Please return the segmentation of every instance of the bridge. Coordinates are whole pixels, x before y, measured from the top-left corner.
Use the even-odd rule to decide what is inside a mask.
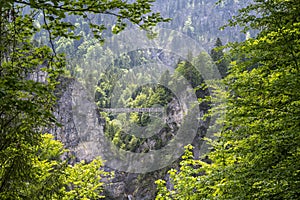
[[[98,109],[102,112],[106,112],[119,113],[125,113],[140,112],[157,113],[162,113],[164,112],[164,108],[159,107],[157,108],[153,107],[155,108],[102,108]]]

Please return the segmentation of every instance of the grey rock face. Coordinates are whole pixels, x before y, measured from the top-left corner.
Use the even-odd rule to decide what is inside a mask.
[[[96,106],[83,87],[79,83],[72,79],[62,78],[57,94],[58,98],[56,110],[54,113],[58,121],[63,126],[59,127],[53,127],[49,132],[53,134],[55,138],[63,142],[65,147],[69,148],[76,158],[76,161],[85,160],[88,162],[97,156],[107,155],[111,155],[111,147],[107,146],[107,141],[104,134],[104,126],[98,113]],[[146,173],[131,173],[115,170],[106,166],[105,171],[114,171],[115,177],[111,182],[106,184],[106,189],[105,193],[106,199],[154,199],[156,191],[155,179],[168,179],[167,172],[170,168],[178,168],[179,159],[169,166],[162,169]],[[162,129],[158,135],[162,143],[166,143],[174,136],[182,121],[183,109],[173,100],[164,119],[171,129]],[[142,152],[147,148],[154,151],[157,141],[148,138],[135,152]],[[204,134],[208,122],[198,122],[202,126],[198,131],[197,137],[193,140],[196,145]],[[195,148],[196,155],[199,155],[197,148]],[[172,187],[170,183],[167,184]]]
[[[77,146],[79,142],[78,134],[76,126],[74,122],[72,108],[72,90],[73,92],[75,86],[74,83],[75,83],[73,79],[62,78],[60,81],[61,82],[59,86],[58,85],[57,95],[58,99],[56,109],[54,113],[55,116],[57,120],[61,125],[61,128],[60,126],[56,126],[52,128],[52,129],[48,131],[55,136],[55,139],[60,140],[64,144],[66,148],[72,148]]]

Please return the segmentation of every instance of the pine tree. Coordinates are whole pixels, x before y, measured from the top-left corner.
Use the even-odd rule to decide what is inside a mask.
[[[222,50],[223,45],[220,38],[217,38],[216,42],[215,43],[214,48],[211,50],[210,55],[212,59],[215,63],[216,64],[222,78],[224,78],[226,76],[227,72],[228,64],[225,59],[224,56],[224,54]]]

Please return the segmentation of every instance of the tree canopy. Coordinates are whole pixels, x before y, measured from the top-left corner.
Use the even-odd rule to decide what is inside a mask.
[[[206,163],[198,160],[194,160],[189,149],[185,155],[178,171],[172,169],[169,173],[174,186],[172,190],[167,189],[163,180],[157,181],[159,189],[157,199],[299,199],[300,155],[299,144],[300,140],[299,129],[300,104],[299,87],[300,74],[299,68],[300,28],[299,13],[300,2],[295,0],[282,0],[272,1],[256,0],[247,7],[240,10],[240,14],[228,23],[232,26],[241,25],[245,30],[252,29],[258,30],[257,35],[242,42],[228,45],[230,48],[229,57],[233,60],[230,65],[228,75],[224,81],[228,90],[217,95],[217,99],[227,99],[223,103],[219,104],[219,108],[225,108],[226,114],[220,124],[224,127],[215,134],[218,139],[210,142],[214,150],[207,155],[212,163]],[[213,115],[219,114],[213,111]]]
[[[56,98],[55,93],[59,78],[66,64],[64,55],[56,53],[54,46],[54,40],[62,37],[78,39],[81,35],[73,33],[76,25],[66,20],[66,16],[76,16],[87,20],[94,35],[98,40],[103,41],[102,31],[106,28],[105,24],[93,21],[90,17],[98,14],[115,16],[116,20],[111,32],[118,33],[125,29],[128,23],[136,24],[143,29],[148,30],[160,22],[169,21],[160,16],[160,14],[151,12],[152,0],[138,0],[131,3],[119,0],[107,1],[90,1],[82,0],[76,1],[64,0],[60,1],[28,0],[0,0],[0,7],[0,128],[0,199],[96,199],[101,198],[102,183],[98,182],[105,173],[99,169],[103,164],[98,158],[89,164],[81,163],[74,166],[68,166],[67,162],[60,159],[63,151],[61,143],[52,141],[52,138],[43,134],[52,126],[59,126],[53,114]],[[46,31],[50,47],[43,44],[38,44],[33,38],[39,31]],[[42,16],[41,24],[37,24],[37,16]]]
[[[12,0],[1,2],[2,6],[2,9],[13,9],[17,6],[27,6],[30,8],[30,12],[36,14],[41,12],[43,15],[43,21],[44,23],[42,27],[50,32],[52,37],[60,37],[62,36],[74,38],[78,38],[78,35],[76,35],[70,30],[74,30],[76,26],[70,22],[66,21],[66,16],[70,16],[73,15],[88,20],[89,24],[93,31],[95,37],[101,40],[105,39],[101,36],[101,32],[107,28],[105,24],[95,22],[91,19],[91,15],[99,14],[106,15],[110,15],[116,17],[116,22],[112,30],[113,33],[118,33],[126,28],[129,22],[147,30],[160,22],[170,21],[160,16],[160,13],[153,13],[151,10],[153,0],[139,0],[129,3],[126,1],[119,0],[107,1],[95,1],[91,0],[79,1],[62,0],[56,1],[49,1],[39,0],[35,1],[27,0]]]

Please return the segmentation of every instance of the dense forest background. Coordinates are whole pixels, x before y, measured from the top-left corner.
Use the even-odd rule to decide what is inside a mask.
[[[223,0],[218,2],[205,0],[173,1],[152,0],[122,1],[72,1],[66,0],[54,1],[0,0],[0,99],[0,199],[213,199],[299,199],[300,158],[299,93],[300,3],[296,0],[263,1]],[[63,144],[58,139],[66,136],[52,130],[58,130],[72,138],[76,134],[65,131],[69,119],[61,122],[57,117],[60,101],[71,87],[73,91],[84,87],[84,93],[78,94],[95,104],[94,112],[103,134],[115,147],[124,151],[143,155],[163,148],[183,133],[182,141],[189,137],[187,131],[196,130],[190,144],[177,143],[178,147],[185,154],[165,168],[147,173],[136,173],[118,171],[106,166],[100,157],[79,160],[74,150],[80,141],[90,139],[88,134],[75,145]],[[115,55],[116,51],[139,41],[141,28],[149,39],[157,37],[155,30],[170,30],[161,38],[175,45],[170,48],[138,48]],[[163,109],[165,114],[135,111],[128,113],[114,113],[110,108],[142,109],[146,108]],[[202,47],[198,52],[180,50],[193,47],[184,41],[194,41]],[[177,37],[171,30],[181,33],[191,40],[176,41]],[[119,41],[117,35],[128,34],[132,40]],[[211,151],[200,152],[202,144],[209,145]],[[152,63],[163,63],[164,71]],[[122,178],[125,186],[114,184]],[[189,106],[190,98],[195,99],[193,106]],[[189,115],[189,110],[197,111],[195,115]],[[169,160],[167,155],[160,160]],[[88,147],[96,150],[97,145]],[[53,134],[46,134],[51,129]],[[145,67],[138,70],[139,65]]]

